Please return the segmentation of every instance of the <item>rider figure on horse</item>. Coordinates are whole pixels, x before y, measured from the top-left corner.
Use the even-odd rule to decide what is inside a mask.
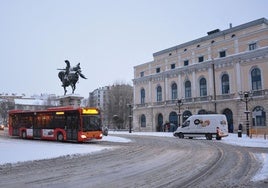
[[[79,76],[84,79],[88,79],[80,72],[82,72],[81,70],[80,63],[78,63],[75,67],[71,67],[70,64],[71,63],[67,60],[65,60],[66,66],[66,68],[64,69],[59,69],[57,70],[61,70],[58,75],[62,83],[62,87],[64,88],[64,96],[67,92],[66,87],[71,86],[72,88],[72,92],[73,94],[76,87],[75,85],[79,78]]]

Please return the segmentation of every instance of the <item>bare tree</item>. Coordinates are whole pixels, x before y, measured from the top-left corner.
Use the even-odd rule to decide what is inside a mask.
[[[2,120],[5,125],[7,125],[8,115],[8,111],[15,108],[15,106],[14,102],[11,102],[7,100],[0,100],[0,114],[2,118]]]
[[[128,123],[129,109],[128,104],[132,104],[133,102],[133,88],[131,85],[119,83],[116,83],[110,87],[109,93],[108,112],[104,112],[108,114],[108,118],[113,121],[113,128],[124,129],[127,127]],[[115,122],[113,118],[116,116],[117,118]]]

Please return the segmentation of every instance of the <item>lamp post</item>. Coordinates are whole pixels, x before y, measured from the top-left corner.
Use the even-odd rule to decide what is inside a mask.
[[[181,117],[180,119],[181,115],[180,109],[183,104],[182,99],[178,99],[176,104],[178,107],[178,125],[180,128],[180,124],[181,120],[180,122]]]
[[[128,104],[129,110],[129,133],[133,132],[132,131],[131,129],[132,127],[132,105],[130,104]]]
[[[244,112],[246,115],[246,131],[248,137],[249,135],[249,118],[248,116],[250,112],[248,109],[248,103],[251,99],[252,101],[252,93],[253,95],[252,91],[245,91],[243,92],[241,91],[238,93],[240,97],[240,99],[243,103],[244,101],[246,105],[246,111]]]

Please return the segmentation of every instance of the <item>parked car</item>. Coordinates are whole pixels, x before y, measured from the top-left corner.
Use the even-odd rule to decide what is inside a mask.
[[[0,130],[4,130],[4,125],[2,125],[4,124],[0,125]]]
[[[108,127],[107,126],[103,126],[102,128],[102,132],[104,136],[108,136]]]

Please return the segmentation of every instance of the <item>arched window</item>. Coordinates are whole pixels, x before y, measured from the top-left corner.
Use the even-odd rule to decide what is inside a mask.
[[[206,79],[205,78],[201,78],[200,81],[200,96],[207,96],[207,88]]]
[[[265,112],[263,107],[262,106],[259,106],[255,107],[252,113],[253,117],[253,126],[266,126],[266,112]]]
[[[221,79],[222,87],[222,94],[228,94],[230,91],[229,82],[229,78],[228,74],[223,74]]]
[[[191,98],[191,82],[190,81],[186,81],[185,84],[185,98]]]
[[[163,130],[163,115],[161,114],[159,114],[157,118],[158,125],[157,123],[158,127],[157,125],[157,130],[159,133],[159,131],[163,132],[164,128]]]
[[[145,89],[142,88],[140,92],[141,100],[141,104],[144,104],[145,102]]]
[[[252,89],[253,90],[258,90],[262,89],[261,80],[261,72],[259,68],[254,68],[251,72]]]
[[[182,115],[182,118],[183,122],[189,117],[193,114],[191,112],[187,110],[188,111],[184,111]]]
[[[198,114],[207,114],[207,111],[204,109],[202,109],[198,111]]]
[[[228,108],[226,108],[223,112],[224,115],[226,116],[228,125],[228,131],[231,133],[233,133],[233,128],[234,130],[233,123],[233,112]]]
[[[161,86],[158,86],[157,89],[157,102],[163,101],[162,100],[162,90]]]
[[[169,132],[173,132],[177,129],[178,125],[178,114],[177,113],[173,111],[173,113],[172,111],[169,115],[169,121],[170,125],[169,123],[170,128],[169,126]]]
[[[172,97],[171,95],[172,99],[173,100],[177,99],[177,84],[175,83],[173,83],[171,87],[171,91]]]
[[[141,117],[140,121],[141,123],[141,127],[146,127],[146,118],[144,114],[142,114]]]

